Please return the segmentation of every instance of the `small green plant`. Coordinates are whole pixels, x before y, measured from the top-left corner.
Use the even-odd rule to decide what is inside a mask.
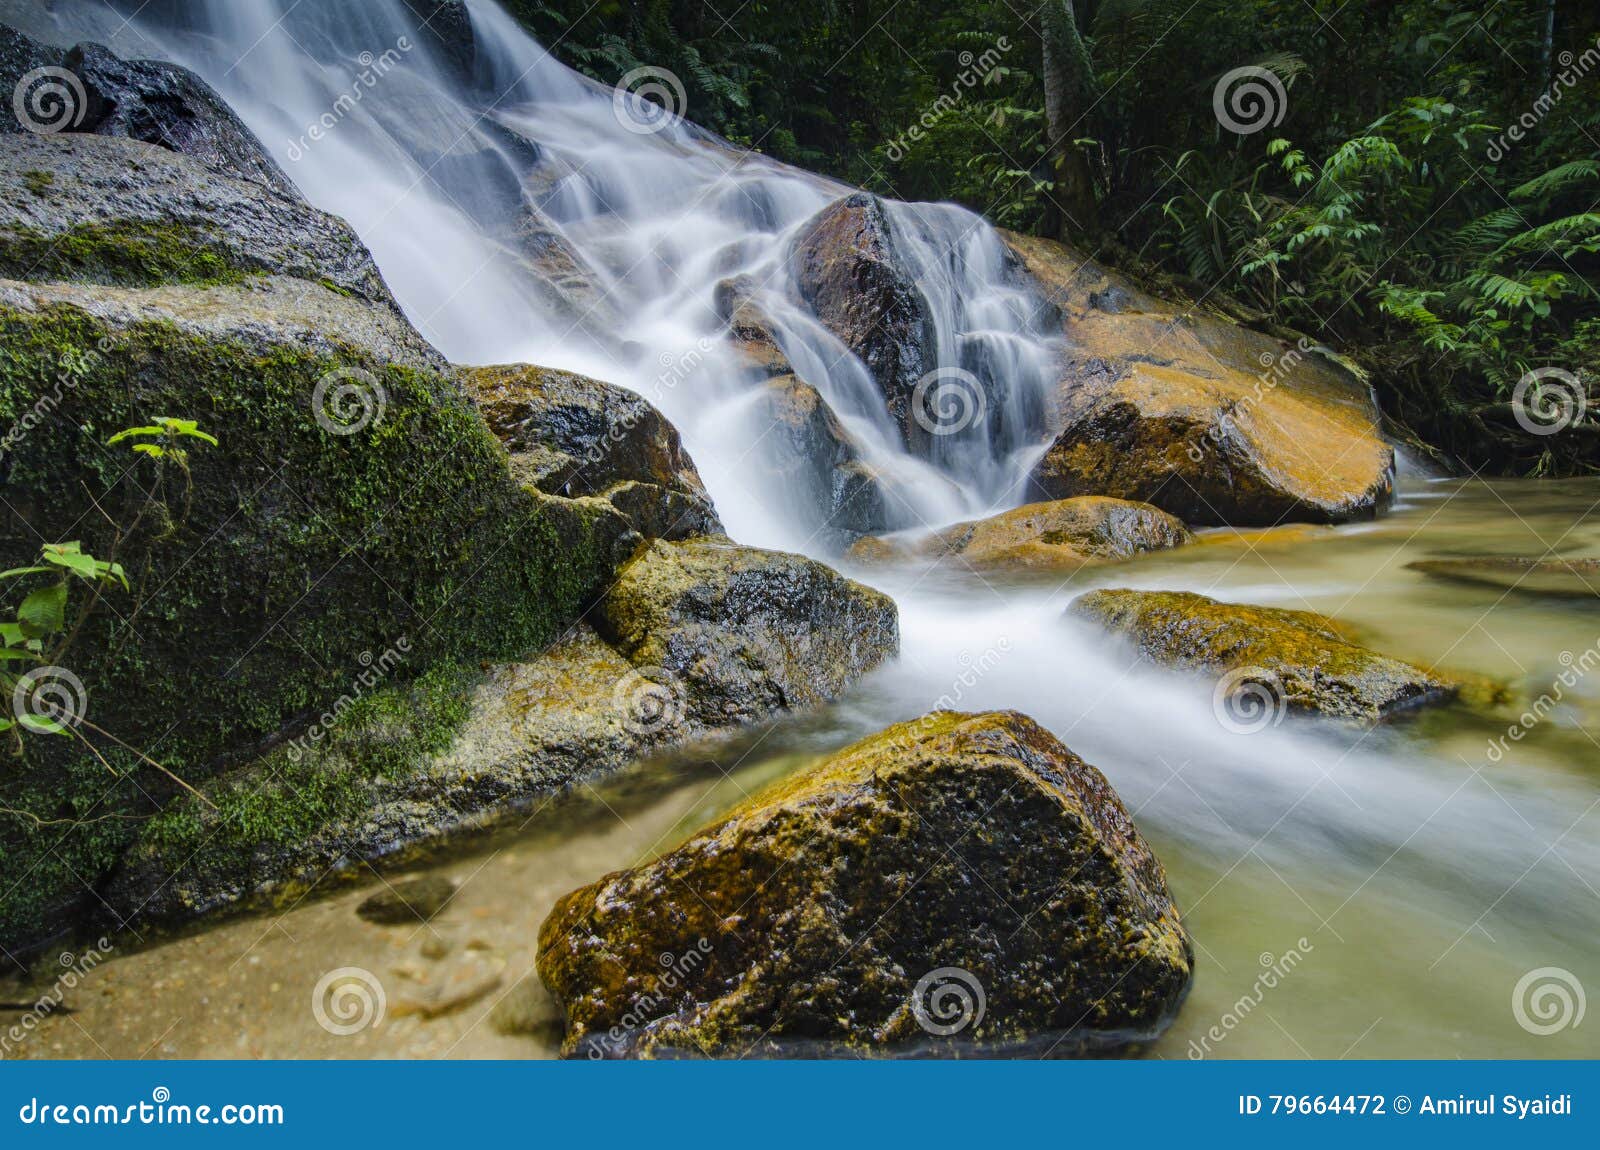
[[[27,592],[16,608],[14,619],[0,622],[0,690],[11,703],[11,715],[0,715],[0,732],[10,732],[19,755],[22,749],[22,733],[66,735],[77,716],[71,707],[56,700],[46,688],[52,678],[40,669],[54,671],[76,634],[77,629],[105,588],[119,583],[126,591],[129,581],[118,563],[100,560],[82,550],[79,541],[42,546],[37,564],[0,572],[0,581],[12,581],[50,575],[50,581]],[[71,630],[67,629],[70,585],[76,580],[93,588],[92,598]]]
[[[24,581],[34,583],[19,600],[13,619],[0,620],[0,689],[10,714],[0,714],[0,732],[10,735],[16,755],[24,754],[24,734],[74,736],[107,770],[116,771],[79,727],[86,728],[159,770],[206,802],[194,789],[161,764],[86,719],[84,684],[62,664],[106,591],[116,587],[131,591],[127,574],[116,558],[122,543],[135,533],[147,514],[167,524],[164,535],[176,529],[164,496],[164,469],[174,465],[184,474],[186,507],[191,491],[186,444],[192,441],[217,446],[218,439],[199,429],[197,421],[159,416],[149,425],[129,428],[110,437],[108,445],[133,440],[134,452],[156,462],[157,482],[143,493],[128,525],[115,524],[108,558],[102,559],[84,550],[80,541],[44,545],[33,565],[0,572],[0,595]],[[74,611],[70,589],[79,583],[90,588],[89,599]]]

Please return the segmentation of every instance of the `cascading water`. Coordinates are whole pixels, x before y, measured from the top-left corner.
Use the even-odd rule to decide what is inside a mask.
[[[746,541],[819,552],[829,539],[825,501],[773,472],[758,449],[767,418],[752,389],[760,380],[728,345],[714,301],[719,283],[744,276],[801,379],[816,388],[842,421],[863,461],[892,493],[884,528],[938,526],[1015,502],[1030,449],[1043,449],[1042,404],[1052,358],[1038,302],[1007,276],[999,238],[976,215],[951,206],[891,205],[895,244],[926,298],[935,333],[933,356],[943,377],[927,402],[956,405],[961,424],[934,438],[921,459],[906,449],[867,370],[797,302],[789,256],[796,234],[815,213],[850,189],[730,147],[655,103],[591,83],[557,63],[494,3],[473,2],[470,62],[401,0],[197,0],[155,0],[123,27],[99,17],[87,27],[125,53],[168,56],[207,77],[242,115],[312,202],[349,220],[372,250],[397,297],[424,334],[455,362],[530,362],[570,368],[634,388],[663,408],[681,430],[732,532]]]
[[[933,320],[935,371],[976,380],[987,417],[911,452],[866,369],[800,300],[790,254],[805,222],[850,189],[733,148],[686,123],[583,79],[560,65],[489,0],[470,0],[474,50],[464,55],[424,29],[402,0],[152,0],[127,24],[99,4],[67,5],[60,36],[103,39],[125,55],[164,55],[199,71],[229,99],[311,201],[355,225],[411,318],[452,360],[562,366],[630,386],[661,406],[681,430],[734,537],[755,544],[824,551],[823,510],[767,466],[769,421],[758,401],[760,379],[725,338],[717,285],[744,276],[795,374],[818,390],[850,433],[864,462],[893,489],[891,528],[942,524],[1022,501],[1019,481],[1041,446],[1053,348],[1036,300],[1009,277],[999,236],[971,213],[949,206],[888,204],[896,253],[915,277]],[[1284,951],[1301,935],[1338,954],[1272,1010],[1331,1037],[1317,1055],[1335,1054],[1378,1024],[1344,1010],[1346,1001],[1375,1002],[1402,1031],[1390,1049],[1430,1052],[1406,1039],[1420,1004],[1462,1033],[1503,1035],[1451,998],[1495,986],[1496,1008],[1521,970],[1558,963],[1580,969],[1599,909],[1600,859],[1592,834],[1569,834],[1594,805],[1588,784],[1537,761],[1490,776],[1460,764],[1476,734],[1442,744],[1397,730],[1367,734],[1282,728],[1241,739],[1215,722],[1208,687],[1152,674],[1106,643],[1059,620],[1068,597],[1089,585],[1002,587],[945,573],[882,574],[901,604],[905,655],[843,702],[832,721],[852,734],[941,705],[1018,708],[1033,715],[1109,774],[1168,863],[1203,953],[1196,995],[1170,1043],[1206,1026],[1246,988],[1258,953]],[[1391,574],[1411,540],[1358,528],[1297,563],[1152,557],[1099,583],[1190,588],[1229,598],[1325,607],[1396,628],[1426,614]],[[1564,616],[1526,613],[1511,645],[1532,665],[1563,643]],[[1476,643],[1477,665],[1519,675],[1493,649]],[[1457,647],[1413,634],[1414,648],[1449,656]],[[1465,608],[1435,624],[1473,633]]]

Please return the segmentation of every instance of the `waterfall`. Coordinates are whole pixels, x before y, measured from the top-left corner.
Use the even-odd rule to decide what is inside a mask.
[[[927,358],[970,393],[932,397],[984,409],[953,433],[908,446],[871,374],[800,302],[789,257],[798,233],[819,210],[853,190],[730,145],[695,126],[675,77],[651,70],[633,90],[605,88],[565,68],[491,0],[469,0],[470,32],[437,15],[427,24],[405,0],[150,0],[114,22],[100,3],[69,6],[71,32],[106,40],[121,54],[167,57],[198,72],[222,93],[313,203],[348,220],[367,243],[401,305],[423,333],[456,363],[527,362],[576,370],[632,388],[661,407],[680,429],[733,535],[747,542],[822,553],[840,537],[826,528],[826,500],[769,463],[771,414],[759,401],[762,378],[731,346],[716,304],[718,284],[743,276],[797,377],[817,390],[842,424],[861,463],[890,492],[881,526],[891,530],[940,526],[1018,503],[1026,467],[1043,447],[1043,413],[1054,354],[1039,302],[1009,274],[1003,242],[979,216],[950,205],[888,204],[895,254],[921,293],[934,330]]]

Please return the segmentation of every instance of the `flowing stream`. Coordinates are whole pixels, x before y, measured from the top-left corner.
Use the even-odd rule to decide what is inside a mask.
[[[537,927],[559,894],[671,845],[766,781],[873,730],[938,706],[1023,710],[1108,774],[1166,866],[1199,952],[1195,987],[1174,1027],[1150,1052],[1158,1057],[1595,1056],[1600,1026],[1541,1032],[1542,986],[1600,987],[1599,673],[1563,688],[1561,702],[1500,755],[1489,749],[1515,719],[1450,707],[1366,731],[1288,721],[1245,735],[1218,722],[1208,684],[1157,672],[1061,614],[1074,595],[1097,585],[1191,589],[1232,600],[1323,610],[1359,627],[1386,653],[1489,675],[1537,698],[1564,672],[1600,661],[1600,618],[1589,603],[1432,582],[1404,567],[1412,559],[1471,553],[1600,555],[1600,484],[1436,481],[1403,469],[1398,504],[1386,518],[1255,549],[1225,539],[1067,578],[982,578],[942,568],[850,572],[897,597],[904,652],[823,713],[785,721],[706,751],[641,764],[606,785],[562,798],[431,866],[463,882],[455,903],[428,928],[375,927],[353,915],[363,891],[303,900],[270,916],[236,919],[102,963],[68,1015],[44,1022],[47,1053],[94,1056],[542,1055],[554,1052],[532,963]],[[470,3],[478,54],[466,64],[424,32],[401,0],[152,0],[130,25],[89,4],[73,27],[129,55],[165,55],[199,71],[231,101],[313,203],[352,222],[415,324],[455,362],[531,362],[580,370],[639,390],[677,423],[735,539],[827,556],[819,502],[766,469],[751,371],[721,339],[716,285],[748,275],[796,372],[825,396],[896,492],[893,527],[925,529],[1020,502],[1018,481],[1044,443],[1039,409],[1054,351],[1030,298],[1004,278],[999,237],[974,215],[950,206],[889,205],[900,256],[915,268],[938,325],[938,363],[979,379],[1004,431],[944,436],[925,459],[908,454],[864,368],[804,308],[787,257],[803,222],[849,189],[736,150],[682,121],[567,71],[488,0]],[[390,990],[386,1024],[348,1038],[327,1032],[306,1009],[317,975],[340,966],[379,971]],[[586,285],[576,303],[530,274],[515,245],[531,231],[558,240]]]

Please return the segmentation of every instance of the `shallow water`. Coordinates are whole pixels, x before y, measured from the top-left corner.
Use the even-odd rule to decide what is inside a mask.
[[[1093,586],[1163,587],[1320,610],[1360,627],[1379,650],[1495,677],[1524,700],[1549,691],[1570,652],[1575,671],[1600,638],[1594,604],[1438,581],[1404,569],[1411,560],[1467,553],[1600,555],[1590,509],[1600,502],[1600,485],[1411,481],[1390,517],[1276,545],[1209,544],[1056,580],[986,581],[953,569],[860,573],[897,594],[903,610],[904,653],[828,711],[674,759],[653,762],[539,808],[431,868],[461,882],[456,900],[428,926],[376,927],[354,914],[379,877],[122,955],[96,966],[67,1000],[76,1013],[47,1019],[17,1053],[24,1057],[392,1056],[543,1057],[554,1052],[551,1012],[532,968],[538,926],[559,895],[670,847],[757,788],[828,749],[943,702],[968,710],[1010,706],[1032,715],[1110,777],[1163,862],[1198,951],[1195,987],[1171,1030],[1147,1052],[1153,1057],[1579,1057],[1600,1055],[1600,1029],[1576,1025],[1542,1036],[1519,1023],[1512,992],[1528,973],[1552,967],[1583,988],[1600,986],[1595,930],[1600,924],[1600,673],[1563,691],[1564,702],[1496,763],[1487,751],[1522,709],[1425,711],[1370,730],[1291,721],[1245,735],[1218,722],[1207,685],[1138,666],[1125,651],[1059,617],[1070,598]],[[328,1032],[312,1013],[313,988],[329,970],[367,970],[384,989],[385,1019],[346,1037]],[[1540,1001],[1535,984],[1525,989],[1522,1016],[1538,1029]]]
[[[47,1017],[10,1051],[19,1056],[536,1056],[554,1053],[549,1004],[531,971],[537,928],[560,894],[672,845],[767,781],[886,724],[940,707],[1023,710],[1108,774],[1163,862],[1197,945],[1198,973],[1188,1002],[1152,1057],[1596,1056],[1600,1030],[1592,1023],[1541,1034],[1541,1011],[1561,1005],[1540,987],[1600,987],[1600,742],[1600,672],[1578,679],[1524,738],[1497,749],[1523,705],[1475,712],[1462,705],[1403,717],[1374,730],[1285,722],[1246,735],[1219,722],[1207,683],[1160,673],[1061,614],[1076,593],[1101,585],[1190,589],[1233,600],[1322,610],[1358,627],[1383,652],[1494,677],[1529,701],[1600,657],[1600,616],[1591,600],[1562,600],[1433,580],[1404,568],[1411,560],[1470,554],[1600,556],[1600,483],[1465,483],[1406,476],[1399,505],[1383,520],[1271,542],[1213,542],[1065,579],[982,577],[954,566],[855,573],[894,594],[902,609],[903,653],[828,710],[673,760],[651,763],[522,816],[431,866],[462,884],[455,901],[427,927],[375,927],[354,915],[379,876],[160,943],[126,938],[66,996],[73,1013]],[[487,0],[470,0],[481,51],[470,82],[450,73],[425,44],[398,50],[408,18],[397,0],[155,2],[130,25],[99,4],[66,2],[77,29],[133,55],[168,54],[196,68],[230,99],[313,202],[348,218],[370,246],[408,316],[458,362],[526,360],[587,371],[639,389],[677,423],[733,536],[746,543],[818,551],[820,507],[762,467],[763,429],[710,306],[716,281],[737,270],[757,277],[785,350],[904,493],[904,520],[939,523],[1003,505],[1047,430],[1020,426],[1049,350],[1024,302],[1000,281],[993,232],[957,209],[894,208],[940,319],[940,363],[981,375],[993,410],[1013,413],[1011,438],[948,436],[933,460],[906,454],[859,366],[798,305],[785,271],[788,246],[808,215],[846,189],[706,140],[685,122],[641,133],[613,98],[562,69]],[[600,346],[551,313],[497,237],[533,191],[618,310],[620,342]],[[383,1021],[346,1035],[320,1023],[311,1003],[323,976],[353,967],[383,991]],[[365,59],[393,51],[401,59],[321,141],[294,142],[348,92]],[[537,142],[535,161],[500,128]]]

